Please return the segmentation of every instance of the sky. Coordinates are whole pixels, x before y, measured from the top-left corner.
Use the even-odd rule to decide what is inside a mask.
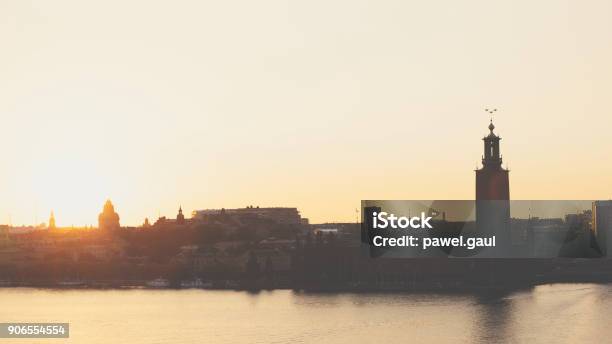
[[[248,205],[297,207],[311,222],[355,221],[361,199],[474,199],[474,172],[482,153],[482,137],[488,132],[489,116],[483,108],[498,107],[494,119],[505,164],[509,164],[511,199],[607,199],[612,197],[612,43],[612,1],[473,1],[366,1],[360,0],[264,1],[18,1],[0,0],[0,222],[16,225],[46,222],[52,209],[60,226],[96,224],[105,199],[112,199],[124,225],[136,225],[160,215],[174,217],[180,205],[189,214],[193,209],[242,207]]]

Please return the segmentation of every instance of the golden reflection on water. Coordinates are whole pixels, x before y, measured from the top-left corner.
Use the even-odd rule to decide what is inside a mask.
[[[612,286],[584,284],[542,286],[512,293],[479,295],[417,294],[308,294],[285,290],[254,293],[227,291],[181,290],[72,290],[0,289],[0,322],[70,322],[71,339],[25,340],[29,343],[328,343],[475,343],[501,343],[505,342],[556,343],[596,342],[612,337],[612,329],[609,325],[612,302]],[[25,343],[23,339],[7,340],[2,343]]]

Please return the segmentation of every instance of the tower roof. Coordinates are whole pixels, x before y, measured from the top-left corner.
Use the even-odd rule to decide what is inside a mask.
[[[492,119],[491,118],[488,128],[490,131],[490,133],[484,138],[494,138],[499,139],[499,135],[498,137],[494,132],[495,126],[492,121]]]
[[[114,211],[114,207],[110,199],[109,199],[105,202],[104,207],[104,211]]]

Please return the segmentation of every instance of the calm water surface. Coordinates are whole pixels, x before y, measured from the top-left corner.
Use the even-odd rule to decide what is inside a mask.
[[[70,290],[62,291],[31,289],[0,289],[0,322],[71,322],[71,339],[47,339],[35,341],[28,339],[0,340],[9,343],[224,343],[421,343],[429,342],[446,343],[564,343],[597,342],[612,338],[612,285],[572,284],[541,286],[525,291],[485,296],[425,294],[306,294],[283,290],[257,293],[195,290]]]

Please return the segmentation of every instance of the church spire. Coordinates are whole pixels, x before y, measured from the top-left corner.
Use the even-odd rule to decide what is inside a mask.
[[[48,229],[56,229],[56,222],[55,218],[54,213],[55,212],[51,211],[48,225]]]
[[[177,224],[181,225],[185,224],[185,216],[183,215],[182,206],[180,206],[179,209],[177,216],[176,221]]]

